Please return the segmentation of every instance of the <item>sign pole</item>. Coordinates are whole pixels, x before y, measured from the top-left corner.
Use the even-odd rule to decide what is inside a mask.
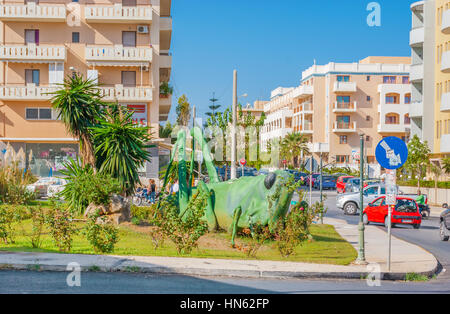
[[[396,179],[396,170],[386,170],[386,191],[387,195],[386,202],[388,206],[388,245],[388,253],[387,266],[389,273],[391,270],[391,266],[392,244],[392,213],[395,208],[396,200],[397,196]]]

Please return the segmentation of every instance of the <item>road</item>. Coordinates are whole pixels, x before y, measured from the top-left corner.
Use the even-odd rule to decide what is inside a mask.
[[[0,271],[0,293],[148,293],[187,294],[259,294],[282,293],[402,293],[450,293],[450,271],[441,273],[437,278],[427,282],[389,282],[383,281],[379,287],[371,287],[363,280],[307,280],[293,279],[283,280],[269,279],[207,278],[184,276],[158,276],[142,274],[120,273],[81,273],[81,287],[69,287],[66,283],[67,273],[37,272],[25,271]],[[415,230],[409,227],[397,227],[393,229],[393,234],[402,239],[417,244],[433,253],[444,267],[450,268],[450,243],[441,242],[439,238],[437,217],[429,220],[424,220],[421,230]],[[346,216],[335,207],[336,192],[326,192],[327,196],[326,205],[328,209],[327,216],[346,220],[349,224],[358,224],[358,216]],[[318,200],[319,192],[313,191],[313,200]]]

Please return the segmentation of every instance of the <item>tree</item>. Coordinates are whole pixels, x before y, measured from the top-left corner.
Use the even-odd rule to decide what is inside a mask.
[[[408,144],[408,149],[409,153],[407,162],[405,164],[405,169],[411,171],[413,175],[418,177],[418,188],[420,191],[420,184],[421,180],[426,173],[427,169],[429,169],[430,163],[429,156],[431,152],[427,142],[428,141],[422,142],[416,134]]]
[[[447,157],[442,159],[442,169],[446,174],[450,174],[450,157]]]
[[[173,93],[173,87],[167,82],[162,82],[160,85],[160,95],[167,96],[172,95]]]
[[[75,138],[79,138],[80,148],[80,154],[82,158],[83,165],[89,164],[95,169],[95,154],[91,135],[89,129],[97,124],[99,119],[103,114],[103,106],[106,105],[102,100],[100,90],[94,80],[85,80],[80,74],[74,74],[73,76],[69,76],[65,79],[63,84],[60,84],[62,88],[52,93],[53,96],[51,100],[54,109],[58,110],[58,117],[64,124],[69,134]]]
[[[147,144],[151,139],[149,132],[150,128],[134,125],[132,118],[132,112],[118,107],[116,110],[110,110],[109,114],[106,118],[102,119],[100,125],[91,128],[95,145],[95,152],[97,159],[97,166],[100,172],[109,174],[118,180],[123,190],[127,196],[131,195],[134,191],[136,186],[140,181],[139,176],[139,169],[144,165],[146,161],[150,161],[150,154],[147,148],[151,147]]]
[[[191,114],[191,110],[190,105],[186,96],[186,95],[183,94],[178,100],[178,104],[176,108],[177,120],[177,124],[180,126],[188,126],[190,119]]]
[[[214,104],[219,100],[215,98],[215,93],[213,93],[213,97],[209,100],[212,102],[212,105],[209,106],[209,109],[212,111],[205,114],[210,117],[215,116],[216,111],[222,106]]]
[[[160,125],[159,128],[159,137],[162,138],[171,138],[172,134],[173,128],[172,124],[168,121],[165,125],[165,126]]]
[[[308,139],[303,135],[299,133],[290,133],[282,140],[281,145],[281,153],[282,157],[288,160],[292,161],[294,167],[297,168],[298,164],[298,159],[301,154],[306,155],[310,153],[308,146]]]

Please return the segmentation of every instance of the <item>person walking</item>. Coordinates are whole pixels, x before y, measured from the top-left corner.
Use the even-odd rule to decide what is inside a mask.
[[[150,199],[150,203],[153,204],[155,203],[156,193],[156,185],[155,180],[151,179],[150,182],[149,189]]]

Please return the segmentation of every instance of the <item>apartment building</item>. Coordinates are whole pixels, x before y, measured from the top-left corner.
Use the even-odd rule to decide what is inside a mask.
[[[78,153],[77,139],[71,138],[51,107],[49,92],[55,91],[65,78],[76,72],[98,82],[105,100],[117,102],[133,111],[135,121],[158,130],[159,122],[167,119],[171,104],[171,97],[160,95],[159,88],[161,83],[170,81],[171,59],[170,48],[172,27],[171,0],[81,0],[77,1],[53,0],[25,0],[25,2],[5,0],[0,5],[0,142],[12,144],[16,151],[24,150],[27,160],[27,167],[38,176],[47,176],[51,168],[54,173],[60,170],[64,161]],[[157,150],[156,156],[144,171],[151,175],[158,171]]]
[[[411,5],[412,17],[412,28],[410,34],[410,44],[412,52],[411,80],[412,86],[412,103],[410,111],[412,125],[411,131],[412,135],[417,134],[422,140],[427,141],[432,152],[434,162],[450,154],[450,1],[438,0],[417,1]]]
[[[318,158],[321,152],[325,154],[326,163],[331,163],[341,166],[356,166],[359,162],[360,134],[364,134],[366,150],[365,154],[369,163],[375,163],[375,149],[377,144],[383,137],[396,136],[406,140],[409,136],[410,128],[409,108],[411,101],[411,86],[409,80],[410,65],[411,61],[409,57],[369,57],[356,63],[331,63],[324,65],[314,65],[303,72],[300,86],[292,88],[278,88],[272,92],[272,99],[265,104],[266,120],[262,136],[262,146],[265,147],[268,141],[276,138],[281,139],[289,133],[298,132],[308,137],[314,157]]]

